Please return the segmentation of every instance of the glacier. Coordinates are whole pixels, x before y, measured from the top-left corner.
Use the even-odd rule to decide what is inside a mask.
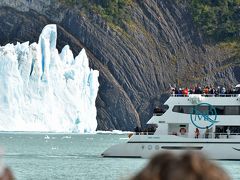
[[[95,132],[97,126],[95,101],[97,96],[99,84],[98,81],[99,72],[89,68],[89,61],[84,49],[74,58],[73,54],[68,45],[63,48],[60,55],[56,47],[57,37],[57,28],[55,24],[51,24],[44,27],[40,35],[38,43],[29,44],[28,42],[13,44],[8,44],[4,46],[0,46],[0,131],[27,131],[50,132],[63,132],[90,133]]]

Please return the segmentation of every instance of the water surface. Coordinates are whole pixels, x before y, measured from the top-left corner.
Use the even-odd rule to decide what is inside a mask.
[[[116,158],[102,158],[101,153],[107,148],[114,144],[127,141],[127,135],[118,135],[104,134],[88,135],[66,134],[13,133],[0,133],[0,146],[4,147],[5,155],[4,159],[6,164],[10,166],[16,178],[20,180],[31,179],[73,179],[94,180],[103,179],[110,180],[127,179],[142,168],[149,161],[146,159]],[[215,161],[230,174],[233,179],[240,179],[240,161]]]

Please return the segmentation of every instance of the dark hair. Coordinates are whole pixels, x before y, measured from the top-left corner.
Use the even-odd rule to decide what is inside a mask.
[[[229,176],[220,168],[212,162],[208,160],[202,155],[198,153],[192,153],[188,152],[178,156],[170,153],[162,153],[155,156],[151,159],[147,166],[134,177],[133,176],[132,180],[221,180],[230,180]]]

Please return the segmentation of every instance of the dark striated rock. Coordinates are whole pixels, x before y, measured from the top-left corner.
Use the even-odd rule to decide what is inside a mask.
[[[65,44],[69,44],[73,49],[75,55],[84,47],[87,51],[90,61],[91,67],[100,71],[100,88],[96,103],[98,113],[97,117],[98,123],[98,129],[106,130],[111,129],[133,130],[136,125],[144,125],[151,115],[154,107],[159,105],[166,100],[169,85],[190,86],[197,83],[204,84],[215,84],[225,85],[236,84],[240,80],[239,71],[240,73],[239,60],[231,52],[218,46],[204,44],[200,33],[195,29],[189,12],[184,4],[177,4],[172,0],[167,1],[163,0],[149,0],[147,1],[137,0],[129,7],[129,13],[132,18],[121,27],[111,23],[107,22],[96,13],[83,11],[81,7],[72,7],[64,5],[55,0],[50,1],[38,0],[2,0],[0,3],[0,44],[3,45],[10,42],[37,41],[39,35],[42,29],[46,24],[53,23],[58,24],[58,49],[60,50]]]

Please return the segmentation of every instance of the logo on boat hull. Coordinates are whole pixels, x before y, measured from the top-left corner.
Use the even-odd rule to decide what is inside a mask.
[[[204,129],[207,127],[209,128],[210,127],[214,124],[218,122],[216,119],[217,119],[217,115],[216,110],[213,106],[207,103],[200,103],[192,108],[192,114],[191,112],[190,117],[192,122],[197,128]]]

